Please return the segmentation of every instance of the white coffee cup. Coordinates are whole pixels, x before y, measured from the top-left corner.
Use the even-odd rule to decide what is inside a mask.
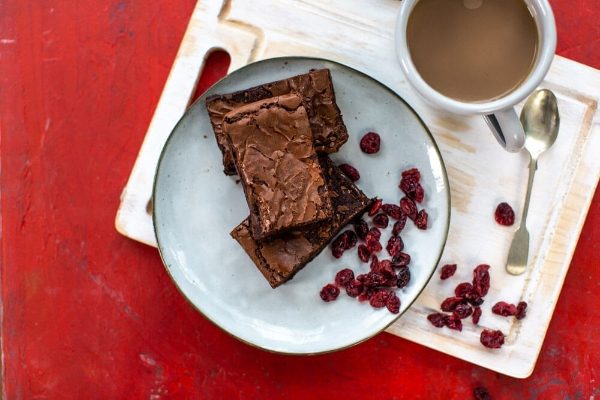
[[[420,75],[417,71],[410,55],[406,35],[409,16],[419,0],[402,0],[396,26],[396,50],[403,70],[409,82],[423,98],[437,108],[458,114],[466,115],[481,114],[484,118],[500,144],[509,152],[518,152],[524,145],[525,135],[514,106],[533,92],[542,81],[549,69],[556,49],[556,29],[554,17],[551,7],[547,0],[523,0],[531,13],[537,26],[539,41],[539,48],[534,65],[528,76],[519,87],[502,97],[486,102],[464,102],[446,96],[433,89]]]

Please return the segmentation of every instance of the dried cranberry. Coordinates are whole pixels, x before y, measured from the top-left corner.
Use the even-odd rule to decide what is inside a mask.
[[[473,291],[473,286],[471,283],[467,282],[463,282],[456,286],[454,293],[455,292],[455,297],[460,297],[464,298],[467,294]]]
[[[335,279],[335,284],[342,287],[346,286],[348,283],[354,280],[354,274],[352,270],[347,268],[342,270],[341,270],[336,274]]]
[[[342,233],[346,235],[346,245],[345,249],[347,250],[353,248],[357,243],[357,236],[355,232],[350,230],[348,230]]]
[[[464,296],[464,298],[467,302],[473,306],[479,306],[483,304],[484,300],[483,298],[479,296],[477,292],[473,290],[472,292],[468,293]]]
[[[428,220],[428,216],[427,212],[423,209],[418,212],[417,217],[414,222],[418,229],[425,230],[427,229]]]
[[[378,239],[372,238],[367,237],[366,244],[367,249],[372,253],[376,253],[381,251],[382,250],[382,246]]]
[[[335,258],[340,258],[343,254],[343,252],[347,249],[349,244],[349,240],[348,236],[345,231],[344,233],[340,234],[332,243],[331,248],[332,246],[332,253]]]
[[[522,301],[517,304],[517,312],[515,316],[517,320],[521,320],[521,319],[525,318],[526,314],[527,303],[523,301]]]
[[[398,255],[403,249],[404,248],[404,244],[402,240],[399,236],[391,236],[388,241],[386,248],[390,256],[394,257]]]
[[[323,301],[328,302],[335,300],[336,300],[340,292],[339,288],[332,284],[327,284],[321,289],[320,296]]]
[[[396,282],[395,281],[396,276],[392,266],[392,264],[390,260],[382,260],[378,263],[377,270],[377,271],[385,276],[385,277],[390,278],[394,278],[391,285],[386,285],[389,286],[395,286]]]
[[[388,215],[392,218],[396,220],[399,220],[402,216],[402,212],[401,208],[397,205],[393,204],[384,204],[381,209],[384,213]]]
[[[414,221],[417,217],[417,208],[414,202],[414,201],[407,197],[403,197],[400,201],[400,206],[402,210],[403,213],[409,218]]]
[[[357,275],[355,279],[361,283],[363,283],[363,285],[367,277],[367,274],[360,274],[358,275]]]
[[[355,182],[359,180],[360,178],[360,174],[358,170],[356,168],[349,164],[343,164],[339,165],[340,170],[352,181]]]
[[[394,223],[392,233],[393,235],[398,236],[404,228],[406,223],[407,217],[405,214],[401,214],[400,218]]]
[[[507,317],[508,316],[513,316],[517,314],[517,308],[515,305],[507,303],[503,301],[501,301],[497,303],[492,307],[492,312],[495,314]]]
[[[411,258],[409,254],[403,252],[399,252],[396,256],[393,257],[392,262],[393,263],[395,267],[399,267],[406,266],[410,263]]]
[[[455,273],[457,269],[457,265],[455,264],[447,264],[443,266],[441,270],[441,274],[440,279],[445,280],[453,276]]]
[[[368,213],[369,216],[375,216],[378,212],[382,205],[382,200],[378,198],[375,198]]]
[[[361,219],[353,223],[354,229],[356,234],[361,240],[365,240],[367,234],[369,230],[367,222]]]
[[[476,306],[473,311],[472,318],[472,320],[473,324],[477,325],[480,319],[482,312],[481,308],[478,306]]]
[[[398,314],[400,309],[401,302],[397,295],[393,292],[391,293],[390,293],[386,303],[386,307],[390,312],[394,314]]]
[[[405,193],[407,197],[411,198],[411,199],[420,203],[424,200],[424,190],[419,182],[411,178],[403,178],[400,183],[399,188]]]
[[[372,255],[371,259],[370,270],[370,271],[379,272],[379,267],[378,269],[379,263],[378,258],[376,255]]]
[[[370,271],[366,276],[362,284],[368,288],[374,288],[379,287],[384,285],[386,281],[386,278],[381,273],[373,271]]]
[[[372,227],[373,228],[369,229],[369,233],[367,233],[367,241],[369,238],[369,234],[374,238],[378,240],[381,239],[381,232],[378,228]]]
[[[490,284],[490,279],[489,270],[490,266],[486,264],[482,264],[477,266],[474,270],[473,275],[473,284],[475,292],[481,297],[485,297],[489,290]]]
[[[368,295],[365,293],[361,293],[358,297],[358,301],[361,302],[366,302],[364,301],[368,300]]]
[[[337,259],[341,258],[344,252],[344,248],[338,247],[332,247],[332,255]]]
[[[444,314],[440,313],[433,313],[429,315],[428,314],[427,318],[433,326],[438,327],[436,328],[441,328],[446,325],[446,321],[448,318],[448,316]]]
[[[470,305],[463,303],[457,305],[453,312],[453,316],[460,319],[464,319],[470,316],[473,312],[473,310]]]
[[[387,227],[389,223],[389,219],[387,215],[382,213],[381,213],[376,215],[373,219],[373,223],[376,227],[381,228],[387,228]]]
[[[459,304],[464,303],[464,299],[460,297],[449,297],[442,302],[441,306],[441,310],[447,312],[452,312]]]
[[[506,226],[512,226],[514,223],[515,215],[513,210],[511,206],[505,202],[501,202],[497,207],[495,211],[495,219],[498,224]]]
[[[413,179],[417,181],[417,182],[420,181],[420,171],[416,168],[412,168],[402,172],[401,175],[403,179]]]
[[[384,289],[380,289],[372,294],[372,295],[369,299],[369,303],[372,307],[377,308],[381,308],[385,306],[388,300],[389,296],[390,295],[388,291]]]
[[[481,333],[480,337],[480,341],[482,345],[488,348],[496,349],[501,347],[504,343],[504,339],[505,337],[503,333],[499,330],[492,330],[484,329]]]
[[[373,154],[378,152],[380,148],[380,144],[381,140],[379,134],[373,132],[369,132],[364,135],[360,141],[360,147],[363,152],[367,154]]]
[[[478,386],[480,387],[476,387],[473,391],[473,395],[475,400],[490,400],[492,399],[488,391],[484,387]]]
[[[361,245],[358,246],[358,256],[360,260],[364,262],[368,262],[369,258],[370,258],[371,252],[367,247],[367,246],[361,244]]]
[[[453,315],[446,319],[445,322],[446,326],[450,329],[461,331],[462,331],[462,323],[461,319],[454,316],[454,313]]]
[[[360,295],[363,291],[363,283],[356,279],[354,279],[348,283],[345,287],[347,295],[354,298]]]
[[[411,277],[410,271],[408,267],[402,267],[398,269],[397,278],[397,287],[399,288],[403,288],[407,286],[410,281]]]

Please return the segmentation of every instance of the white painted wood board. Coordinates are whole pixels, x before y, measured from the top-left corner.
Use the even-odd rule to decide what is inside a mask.
[[[393,334],[510,376],[524,378],[530,375],[534,367],[600,175],[600,71],[557,56],[546,79],[541,86],[553,90],[558,97],[561,116],[561,130],[556,144],[541,157],[532,196],[528,225],[531,235],[531,254],[528,272],[516,278],[503,272],[512,233],[510,229],[499,227],[493,220],[493,210],[499,201],[508,201],[520,215],[527,178],[527,160],[524,154],[510,154],[500,149],[480,117],[460,117],[433,110],[409,87],[396,60],[393,32],[399,2],[390,0],[201,0],[195,9],[129,180],[123,192],[115,226],[123,235],[156,247],[149,207],[154,173],[160,152],[171,130],[185,111],[206,57],[213,49],[225,49],[231,56],[230,72],[252,61],[276,56],[299,55],[326,58],[349,65],[374,77],[397,92],[414,107],[431,129],[443,155],[449,174],[452,199],[452,218],[448,242],[441,262],[455,262],[460,266],[454,278],[443,283],[435,276],[413,307],[387,331]],[[466,322],[462,333],[432,327],[424,317],[438,308],[441,301],[451,295],[455,284],[471,279],[472,269],[479,263],[491,264],[492,287],[486,299],[480,326],[499,329],[508,334],[506,346],[496,351],[486,349],[479,344],[480,328]],[[527,318],[518,323],[491,314],[490,307],[499,299],[514,302],[525,299],[530,305]]]

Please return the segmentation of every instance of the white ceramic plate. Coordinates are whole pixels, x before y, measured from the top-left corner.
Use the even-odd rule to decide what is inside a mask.
[[[188,110],[174,129],[163,150],[155,177],[153,218],[158,245],[165,266],[184,296],[203,314],[221,328],[243,341],[271,351],[298,354],[311,354],[331,351],[354,345],[382,331],[399,317],[384,309],[377,310],[342,293],[336,302],[324,303],[318,293],[324,284],[332,282],[337,271],[348,266],[358,274],[368,272],[368,265],[360,262],[354,249],[336,261],[328,247],[290,281],[276,289],[272,289],[244,251],[228,233],[249,214],[241,186],[234,177],[224,176],[221,155],[216,143],[205,107],[205,97],[210,94],[230,92],[306,72],[312,68],[330,68],[333,80],[337,102],[343,114],[350,138],[340,151],[330,156],[336,163],[349,162],[358,168],[362,178],[356,183],[369,196],[397,204],[402,195],[398,187],[401,170],[417,166],[421,171],[426,200],[423,205],[429,213],[429,230],[419,231],[409,220],[402,236],[411,259],[411,283],[398,293],[402,303],[400,315],[412,304],[429,280],[439,260],[447,237],[450,208],[448,180],[441,156],[430,133],[416,113],[396,94],[375,80],[346,66],[320,59],[287,57],[261,61],[241,68],[217,83]],[[377,131],[382,137],[382,149],[375,155],[366,155],[360,151],[358,143],[364,132]],[[380,238],[385,248],[392,225]]]

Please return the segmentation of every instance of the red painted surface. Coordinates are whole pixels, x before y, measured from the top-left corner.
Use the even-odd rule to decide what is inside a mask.
[[[0,2],[0,115],[1,119],[2,303],[3,389],[7,399],[57,398],[278,398],[365,398],[468,399],[474,385],[485,384],[496,399],[579,399],[600,398],[600,256],[600,194],[596,193],[539,360],[533,376],[525,381],[508,378],[384,333],[359,346],[335,354],[300,358],[269,354],[243,344],[225,334],[192,309],[170,281],[155,250],[118,235],[112,226],[118,201],[174,57],[195,1],[89,0],[5,0]],[[600,69],[600,3],[596,0],[553,0],[559,27],[558,53]],[[221,56],[201,82],[202,89],[218,76],[226,61]]]

